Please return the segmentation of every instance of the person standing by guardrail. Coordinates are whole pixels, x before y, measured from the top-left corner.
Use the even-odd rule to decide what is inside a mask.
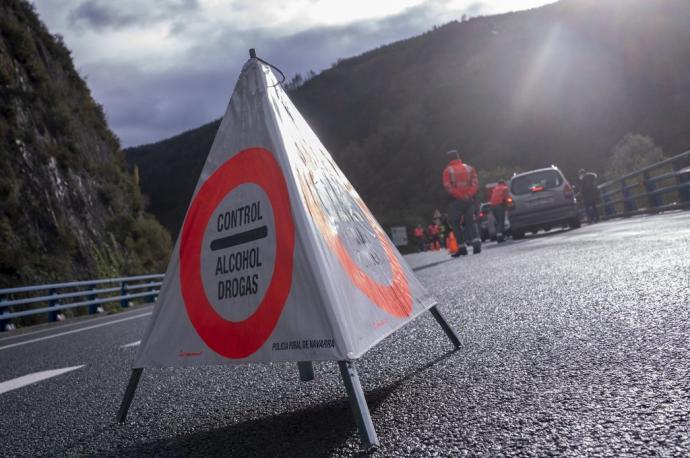
[[[498,244],[505,240],[504,232],[505,228],[505,220],[507,201],[509,197],[509,190],[505,180],[500,180],[492,190],[490,200],[492,212],[495,218],[495,225],[497,240]]]
[[[445,168],[442,175],[443,185],[450,197],[448,208],[448,219],[459,245],[459,250],[450,256],[457,257],[468,253],[466,245],[460,241],[471,242],[474,254],[481,253],[481,241],[478,235],[478,230],[475,219],[474,201],[478,188],[478,179],[476,170],[471,166],[462,162],[456,149],[446,152],[449,156],[454,157]],[[463,227],[464,237],[461,232],[460,223],[461,219],[464,219]]]
[[[592,172],[588,172],[584,169],[580,169],[579,174],[579,187],[584,203],[589,223],[591,224],[599,221],[599,215],[597,207],[597,202],[599,198],[599,190],[597,186],[597,181],[598,177],[596,173]]]

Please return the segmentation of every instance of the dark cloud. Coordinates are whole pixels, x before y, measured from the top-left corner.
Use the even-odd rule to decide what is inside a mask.
[[[277,38],[275,30],[255,29],[239,33],[235,30],[229,30],[209,36],[188,37],[198,43],[186,53],[181,53],[179,61],[168,68],[148,72],[145,65],[93,64],[86,69],[94,95],[105,106],[110,124],[126,146],[157,141],[199,126],[223,115],[225,109],[241,67],[248,57],[247,50],[254,46],[260,56],[280,68],[288,78],[297,73],[305,73],[310,70],[320,71],[329,67],[340,58],[350,57],[385,44],[422,33],[440,22],[438,11],[429,3],[409,9],[402,14],[375,21],[363,21],[344,26],[316,28]]]
[[[170,20],[199,10],[199,0],[150,0],[138,2],[131,1],[115,2],[104,0],[86,0],[80,4],[69,13],[68,20],[71,26],[80,29],[87,29],[97,31],[102,31],[106,29],[118,29],[135,26],[143,26],[158,22]]]
[[[292,33],[280,29],[252,26],[250,21],[236,19],[232,23],[227,17],[208,18],[198,0],[35,0],[41,13],[50,17],[62,16],[62,24],[67,26],[77,43],[84,31],[104,31],[131,28],[133,40],[139,31],[153,24],[167,27],[169,36],[186,44],[171,61],[170,54],[156,59],[136,58],[99,58],[97,53],[87,62],[76,62],[81,72],[88,75],[93,95],[105,108],[110,126],[127,146],[157,141],[201,125],[222,116],[241,67],[248,57],[247,50],[252,47],[256,48],[259,56],[279,67],[289,80],[294,74],[327,69],[340,58],[347,58],[395,41],[417,35],[463,15],[461,10],[452,16],[450,0],[431,0],[398,14],[381,19],[360,21],[341,26],[319,27]],[[257,2],[229,2],[232,18],[249,17],[270,4]],[[485,3],[478,0],[464,11],[472,15],[480,13]],[[58,26],[55,32],[63,32]]]
[[[118,10],[107,4],[103,4],[96,0],[90,0],[78,6],[78,7],[71,12],[69,19],[72,25],[78,27],[85,27],[97,30],[101,30],[107,28],[122,28],[137,23],[138,19],[136,15]]]

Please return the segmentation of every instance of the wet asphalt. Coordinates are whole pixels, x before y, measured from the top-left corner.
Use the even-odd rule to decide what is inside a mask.
[[[80,369],[0,395],[0,456],[388,456],[690,456],[690,211],[602,223],[572,231],[556,231],[498,245],[487,243],[480,255],[451,259],[442,251],[406,256],[422,282],[435,293],[442,311],[461,337],[462,348],[456,351],[428,312],[376,346],[357,365],[381,444],[377,451],[362,451],[336,363],[317,363],[315,381],[300,383],[295,364],[145,370],[126,425],[113,423],[137,347],[120,347],[141,339],[152,308],[145,307],[97,320],[132,319],[92,329],[5,348],[10,345],[98,323],[90,320],[15,334],[0,333],[0,383],[35,371],[82,365]]]

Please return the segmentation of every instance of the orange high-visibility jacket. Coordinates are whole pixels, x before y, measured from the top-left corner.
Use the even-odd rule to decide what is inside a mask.
[[[497,206],[505,203],[509,195],[509,192],[507,184],[501,184],[499,183],[493,188],[490,200],[490,204],[493,206]]]
[[[450,162],[443,172],[443,184],[448,194],[457,199],[461,199],[466,197],[473,198],[478,189],[478,179],[477,174],[474,168],[467,164],[463,164],[461,160],[457,159]]]

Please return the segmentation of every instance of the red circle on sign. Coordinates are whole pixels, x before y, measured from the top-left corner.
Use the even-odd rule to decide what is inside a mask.
[[[340,237],[335,238],[328,243],[336,253],[352,282],[376,305],[390,314],[399,318],[409,317],[412,312],[412,298],[410,292],[409,285],[402,266],[392,250],[386,237],[379,228],[377,224],[370,224],[376,233],[378,240],[385,252],[391,268],[392,278],[391,283],[387,285],[378,282],[369,276],[352,258]]]
[[[219,167],[201,187],[191,203],[182,229],[180,245],[180,286],[187,313],[197,333],[211,349],[225,357],[235,359],[247,357],[255,352],[263,345],[275,328],[289,294],[292,281],[295,229],[292,218],[290,201],[286,182],[280,166],[270,152],[262,148],[249,148],[238,153]],[[244,320],[237,322],[226,320],[214,308],[206,295],[201,274],[201,253],[205,230],[211,217],[219,204],[229,193],[242,184],[254,184],[262,188],[270,200],[274,215],[276,239],[276,250],[274,268],[270,283],[261,302],[254,313]]]
[[[391,268],[392,279],[390,284],[383,284],[370,277],[356,262],[349,253],[338,233],[332,229],[327,215],[312,187],[306,177],[300,176],[300,184],[306,201],[307,207],[319,231],[323,236],[330,250],[335,254],[353,283],[362,292],[377,306],[388,313],[399,318],[404,318],[410,316],[413,310],[413,302],[408,280],[405,276],[404,269],[396,256],[390,243],[373,216],[359,197],[353,197],[370,227],[374,230],[378,241],[385,252]],[[343,192],[350,192],[346,188]]]

